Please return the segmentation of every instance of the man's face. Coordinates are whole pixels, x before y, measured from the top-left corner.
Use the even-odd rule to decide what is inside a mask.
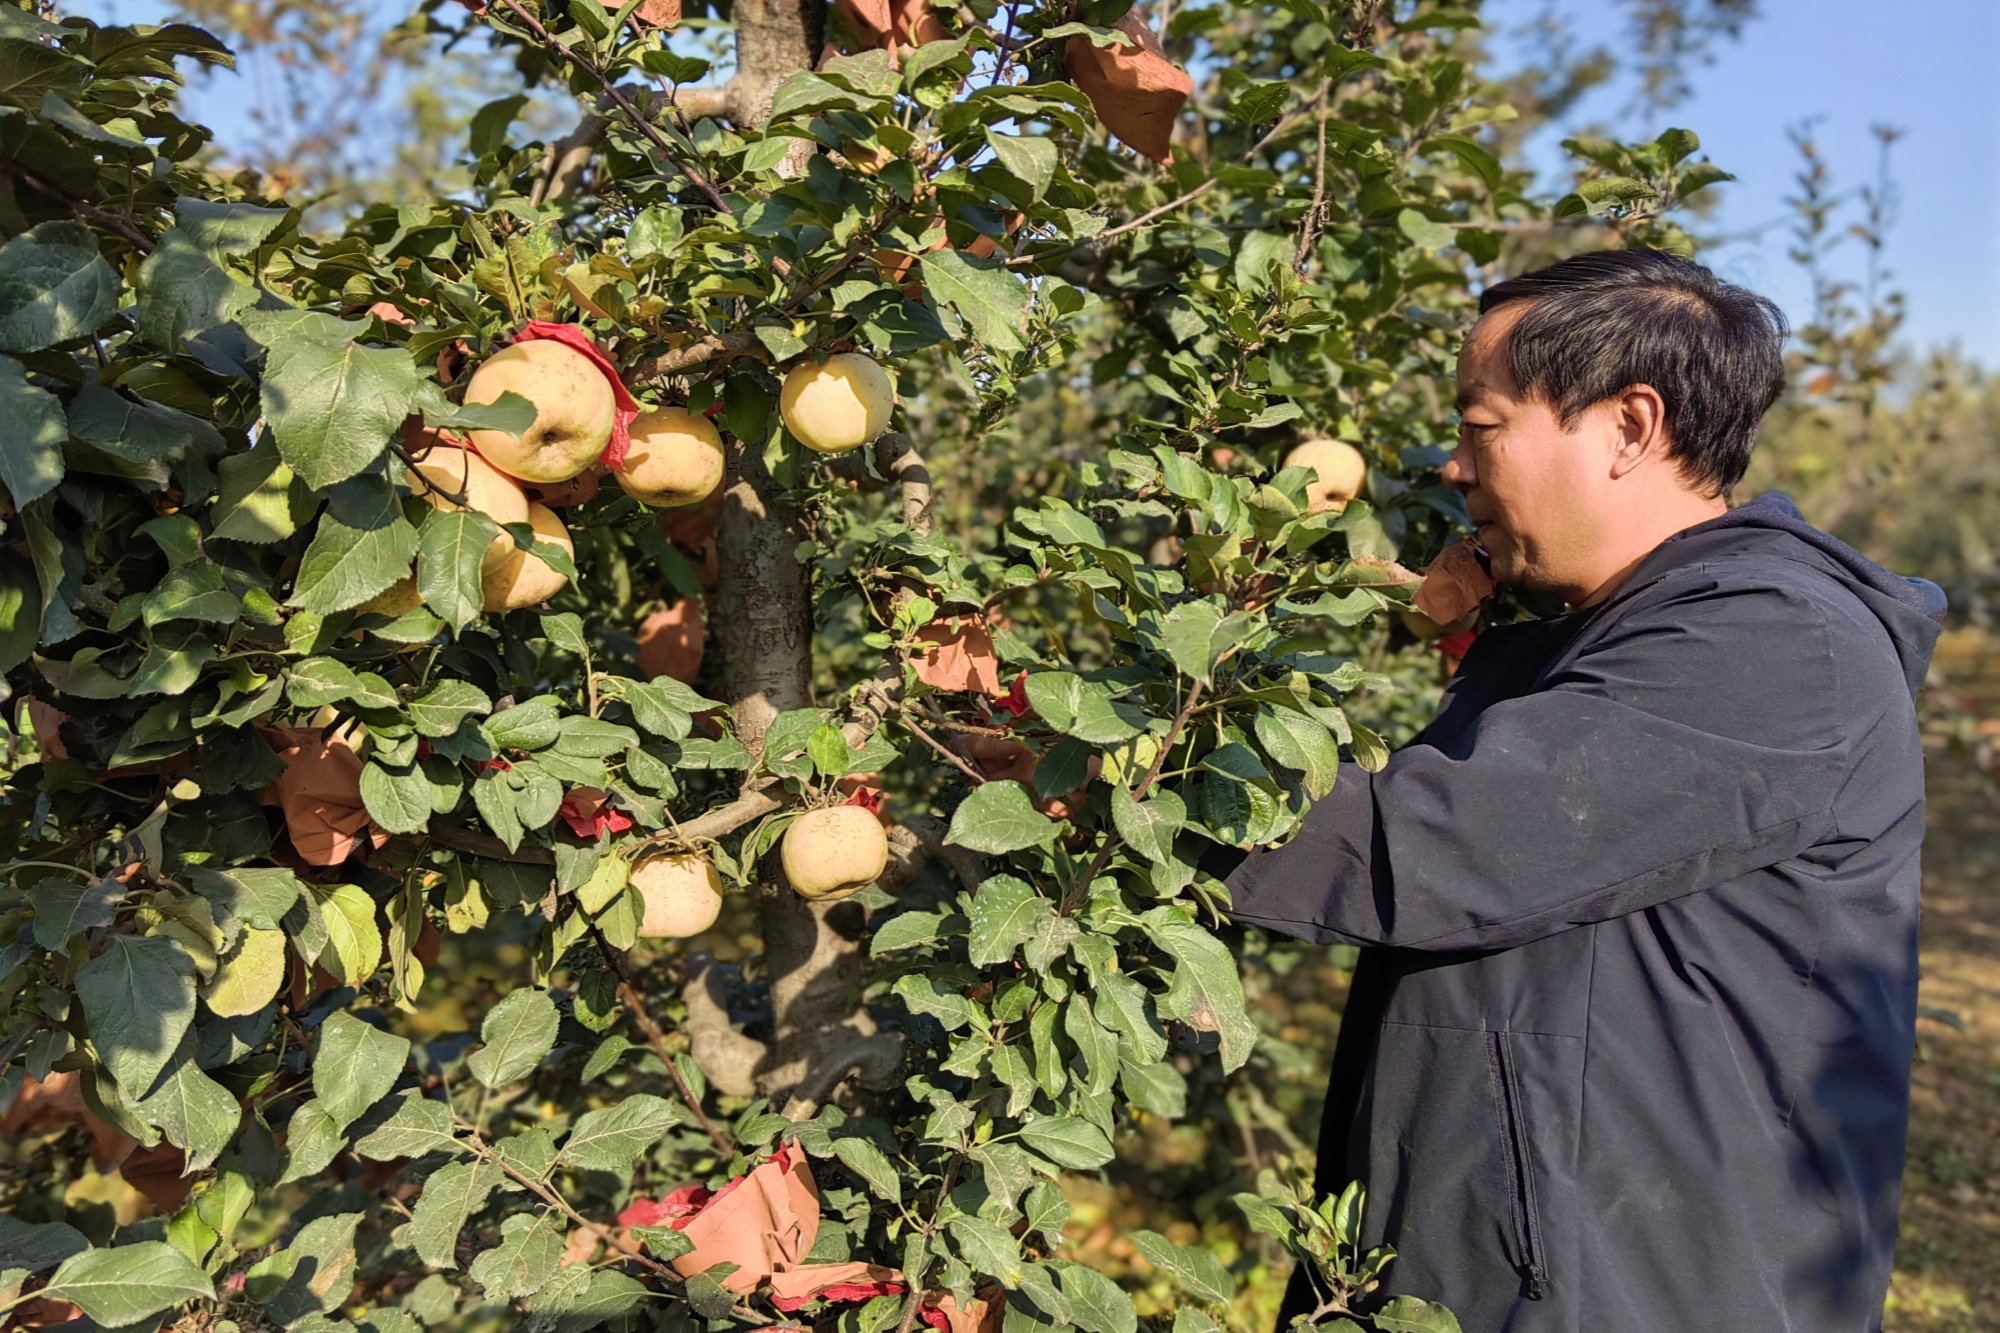
[[[1606,479],[1606,429],[1616,429],[1597,409],[1586,412],[1573,429],[1565,429],[1552,405],[1520,396],[1507,363],[1507,337],[1528,306],[1516,302],[1481,318],[1458,358],[1457,403],[1461,422],[1457,448],[1444,471],[1444,480],[1464,494],[1481,545],[1491,557],[1492,573],[1500,582],[1532,591],[1556,592],[1573,598],[1592,587],[1585,573],[1602,538],[1599,519],[1604,497],[1599,493]]]

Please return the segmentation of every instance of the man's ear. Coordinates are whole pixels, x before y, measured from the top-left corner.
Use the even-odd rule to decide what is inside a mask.
[[[1614,398],[1616,439],[1612,468],[1613,479],[1626,476],[1648,461],[1664,461],[1667,457],[1670,445],[1666,429],[1664,400],[1656,389],[1647,384],[1635,384],[1624,389]]]

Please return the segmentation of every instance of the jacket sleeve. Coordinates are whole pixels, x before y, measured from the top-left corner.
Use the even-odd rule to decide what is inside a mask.
[[[1806,590],[1765,585],[1731,589],[1708,582],[1659,596],[1624,613],[1537,692],[1489,706],[1453,742],[1411,745],[1374,776],[1344,764],[1333,792],[1309,812],[1297,837],[1280,849],[1252,854],[1229,877],[1237,919],[1313,940],[1444,951],[1511,947],[1583,923],[1606,920],[1703,890],[1799,854],[1833,830],[1833,805],[1860,720],[1844,716],[1837,651],[1883,651],[1877,644],[1836,643],[1826,608]]]

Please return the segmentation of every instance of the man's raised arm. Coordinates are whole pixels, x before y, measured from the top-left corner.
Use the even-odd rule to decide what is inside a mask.
[[[1436,950],[1503,948],[1703,890],[1797,854],[1826,837],[1855,719],[1843,718],[1841,655],[1883,655],[1864,625],[1829,606],[1843,594],[1829,583],[1823,600],[1802,569],[1789,586],[1717,588],[1708,580],[1671,578],[1678,590],[1641,592],[1642,606],[1605,608],[1617,621],[1540,692],[1490,706],[1455,748],[1412,745],[1374,776],[1344,764],[1335,790],[1310,812],[1298,837],[1279,850],[1253,854],[1229,876],[1237,918],[1315,940]]]

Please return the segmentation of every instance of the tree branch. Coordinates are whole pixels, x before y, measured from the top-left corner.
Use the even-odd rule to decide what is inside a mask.
[[[945,843],[949,827],[943,819],[927,816],[918,816],[903,820],[903,826],[923,844],[928,854],[944,862],[952,871],[962,887],[969,893],[975,893],[986,877],[984,865],[978,854],[967,848]]]
[[[732,115],[730,89],[726,86],[699,86],[695,87],[677,87],[672,91],[670,100],[676,108],[692,119],[725,119]]]
[[[518,864],[554,866],[553,852],[532,844],[524,845],[517,850],[511,849],[498,837],[457,826],[433,824],[426,833],[430,841],[449,849],[489,859]]]
[[[641,360],[631,370],[631,379],[642,384],[678,375],[713,360],[729,360],[760,351],[763,346],[754,334],[746,332],[710,333],[682,347],[669,350]]]
[[[711,811],[693,820],[682,823],[658,836],[685,839],[718,839],[780,808],[783,803],[760,787],[744,789],[733,803]]]
[[[756,1095],[755,1075],[769,1056],[767,1044],[741,1034],[732,1024],[723,995],[721,968],[707,953],[696,953],[688,959],[689,977],[680,994],[687,1012],[684,1026],[690,1038],[690,1054],[711,1085],[728,1096],[745,1097]]]
[[[591,111],[584,114],[570,134],[548,146],[546,163],[530,195],[530,202],[537,207],[571,196],[580,188],[584,172],[604,136],[607,123],[600,111]]]
[[[864,1087],[888,1086],[902,1065],[904,1042],[901,1033],[881,1031],[860,1036],[815,1060],[812,1069],[787,1099],[782,1113],[791,1120],[802,1121],[811,1118],[830,1095],[850,1076],[858,1075]]]

